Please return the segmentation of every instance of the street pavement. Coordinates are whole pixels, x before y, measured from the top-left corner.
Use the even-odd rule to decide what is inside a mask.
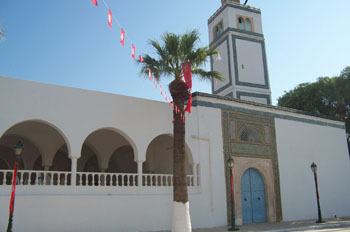
[[[317,223],[313,220],[305,221],[283,222],[277,223],[261,223],[251,224],[240,226],[240,231],[245,232],[271,231],[272,232],[282,232],[303,231],[314,232],[318,231],[323,232],[341,232],[346,231],[350,232],[350,217],[345,218],[336,218],[325,220],[325,223]],[[220,227],[222,228],[200,229],[193,229],[194,232],[227,232],[229,227]]]

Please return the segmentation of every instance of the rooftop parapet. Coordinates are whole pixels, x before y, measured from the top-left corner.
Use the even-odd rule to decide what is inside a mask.
[[[252,7],[248,5],[241,4],[240,1],[241,0],[221,0],[222,5],[221,6],[208,20],[208,24],[216,17],[219,12],[224,9],[226,5],[232,5],[238,7],[236,8],[248,9],[255,12],[260,14],[261,12],[262,11],[258,8]]]

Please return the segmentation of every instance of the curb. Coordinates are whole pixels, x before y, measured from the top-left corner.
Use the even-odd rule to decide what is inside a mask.
[[[269,230],[272,232],[283,232],[300,231],[314,230],[321,229],[329,229],[333,228],[350,227],[350,222],[344,222],[344,223],[326,224],[322,225],[310,226],[301,227],[285,229]]]

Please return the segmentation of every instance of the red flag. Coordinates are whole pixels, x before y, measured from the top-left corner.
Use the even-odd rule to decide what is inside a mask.
[[[144,60],[142,56],[140,54],[139,56],[139,60],[141,63],[145,61]]]
[[[230,177],[231,181],[231,198],[232,202],[234,202],[234,198],[233,185],[234,184],[233,181],[233,171],[231,168],[230,173],[231,171],[230,175],[231,173],[231,179]]]
[[[162,86],[163,85],[160,85],[160,89],[161,95],[163,95]]]
[[[192,100],[192,96],[193,95],[189,94],[189,98],[188,103],[184,111],[184,112],[188,112],[190,115],[191,113]]]
[[[165,101],[167,101],[167,96],[166,91],[164,92],[165,96]]]
[[[149,80],[152,80],[152,73],[150,67],[149,70]]]
[[[112,27],[112,13],[110,9],[108,9],[108,24],[110,27],[111,29]]]
[[[13,179],[12,186],[12,190],[10,204],[10,213],[14,212],[13,211],[14,206],[15,190],[16,185],[17,169],[17,165],[18,165],[16,161],[14,167]]]
[[[155,76],[155,88],[157,88],[157,78]]]
[[[125,43],[125,32],[122,27],[121,32],[120,40],[123,47]]]
[[[136,53],[134,44],[132,44],[132,59],[135,60],[135,53]]]
[[[91,0],[92,3],[96,6],[98,6],[98,4],[97,0]]]
[[[190,89],[192,88],[192,80],[191,67],[191,63],[189,62],[185,62],[187,63],[182,63],[182,67],[184,76],[185,82],[188,86],[189,90]]]

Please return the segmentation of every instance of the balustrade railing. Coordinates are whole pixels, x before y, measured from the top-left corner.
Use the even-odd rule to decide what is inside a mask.
[[[82,172],[77,172],[76,177],[76,186],[111,186],[117,187],[122,186],[124,187],[139,186],[139,175],[136,173],[104,173]],[[71,172],[49,171],[21,170],[17,172],[16,185],[39,186],[71,186]],[[169,174],[142,174],[141,178],[142,186],[162,187],[173,186],[173,175]],[[0,185],[12,185],[13,171],[11,170],[0,170]],[[189,187],[199,186],[200,180],[199,175],[187,175],[187,182]]]
[[[22,170],[18,170],[16,180],[16,185],[28,185],[32,186],[39,185],[43,185],[64,186],[71,186],[71,172],[47,171]],[[13,174],[13,170],[0,170],[0,185],[12,185]]]
[[[143,174],[142,178],[142,182],[143,186],[172,186],[173,184],[173,175],[165,174]]]
[[[138,174],[116,173],[100,173],[82,172],[78,172],[77,175],[77,186],[137,186],[138,184]]]

